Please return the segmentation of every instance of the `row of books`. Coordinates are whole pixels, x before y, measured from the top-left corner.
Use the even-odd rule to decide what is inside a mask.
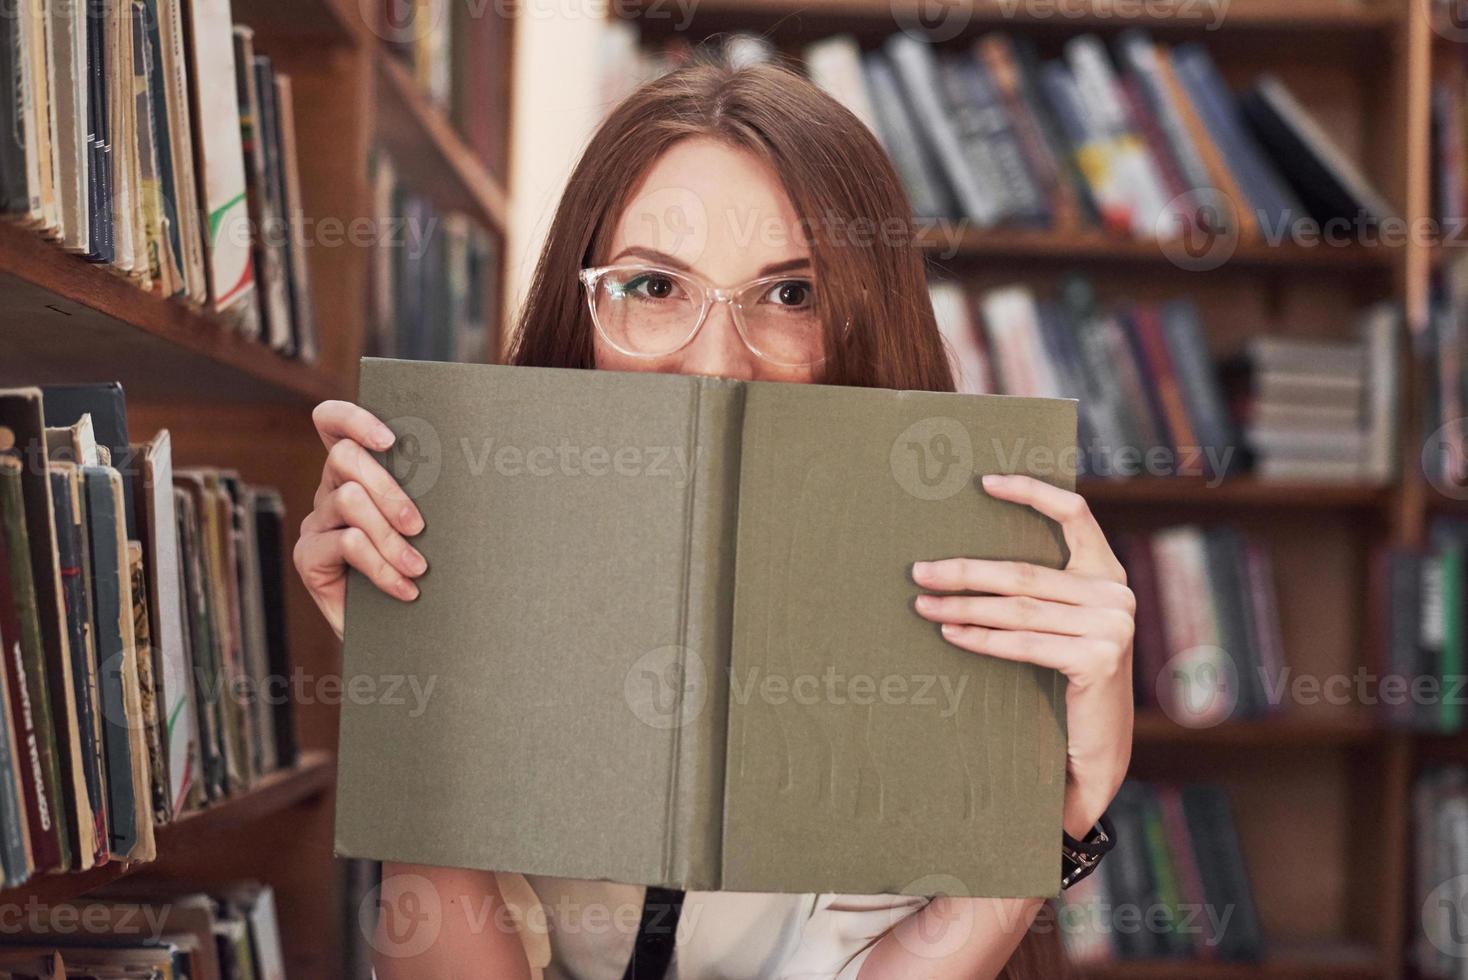
[[[1399,319],[1395,305],[1383,302],[1367,309],[1360,320],[1357,339],[1337,341],[1269,336],[1252,337],[1239,361],[1232,366],[1234,403],[1255,473],[1261,478],[1384,484],[1395,474],[1399,394]]]
[[[1381,659],[1374,665],[1382,677],[1400,678],[1393,688],[1383,687],[1377,700],[1383,721],[1394,727],[1424,731],[1458,732],[1464,728],[1468,675],[1468,637],[1465,633],[1465,611],[1468,607],[1468,520],[1439,518],[1429,526],[1426,547],[1420,549],[1392,548],[1377,555],[1378,594],[1385,596],[1384,636],[1372,647]]]
[[[1464,901],[1468,896],[1468,771],[1459,766],[1426,769],[1414,785],[1412,801],[1414,908],[1421,911],[1411,943],[1411,959],[1418,975],[1426,980],[1464,980],[1468,975],[1468,940],[1463,927]]]
[[[1237,440],[1196,307],[1185,298],[1159,305],[1140,303],[1115,308],[1102,303],[1088,279],[1072,275],[1054,296],[1038,296],[1029,286],[1016,284],[973,294],[957,282],[938,280],[929,287],[936,317],[949,349],[958,389],[963,392],[1077,398],[1080,402],[1081,469],[1094,476],[1179,475],[1222,475],[1238,468],[1234,459]]]
[[[1426,477],[1443,493],[1459,499],[1468,497],[1468,424],[1468,336],[1463,328],[1468,315],[1468,256],[1451,251],[1441,273],[1432,284],[1426,328],[1419,340],[1419,350],[1428,369],[1423,395],[1424,439],[1421,460]]]
[[[6,945],[0,947],[0,976],[29,980],[198,980],[284,980],[286,973],[276,898],[272,888],[247,881],[222,888],[215,894],[145,894],[132,898],[100,898],[40,907],[33,915],[29,911],[22,926],[7,930]]]
[[[1247,962],[1261,959],[1264,946],[1248,875],[1226,790],[1212,785],[1175,786],[1127,781],[1108,810],[1117,834],[1116,846],[1091,876],[1061,893],[1059,915],[1064,945],[1074,963],[1163,958]]]
[[[1137,631],[1134,643],[1135,696],[1138,707],[1159,709],[1174,721],[1192,727],[1206,727],[1232,720],[1264,717],[1281,711],[1281,705],[1268,694],[1284,673],[1284,656],[1275,578],[1269,550],[1264,543],[1237,527],[1180,525],[1151,532],[1126,532],[1117,540],[1118,552],[1137,600]]]
[[[510,92],[511,73],[509,69],[514,23],[503,5],[469,0],[383,0],[380,33],[390,50],[402,61],[432,106],[445,113],[467,145],[492,173],[502,178],[507,175]]]
[[[500,253],[499,238],[463,212],[439,213],[432,202],[399,179],[392,157],[379,146],[370,159],[375,215],[379,227],[401,229],[401,233],[377,243],[370,276],[370,354],[387,357],[484,363],[495,353]]]
[[[288,698],[280,680],[289,678],[284,611],[284,508],[273,489],[247,485],[230,470],[173,467],[169,432],[163,429],[145,441],[131,442],[120,384],[0,389],[0,538],[0,814],[0,863],[8,886],[40,872],[80,871],[112,861],[147,861],[156,856],[154,829],[187,811],[245,791],[263,774],[295,763],[295,741]]]
[[[0,22],[0,215],[152,292],[218,314],[247,336],[308,362],[316,358],[317,343],[306,257],[291,81],[254,50],[251,30],[231,25],[229,0],[79,0],[67,3],[22,3]]]
[[[1095,35],[1069,38],[1060,58],[1044,61],[1029,38],[993,32],[966,46],[934,46],[906,32],[892,35],[878,48],[865,50],[853,35],[832,35],[807,47],[802,56],[811,78],[865,122],[884,144],[900,174],[917,217],[1065,231],[1098,228],[1128,237],[1168,239],[1192,231],[1237,235],[1242,242],[1280,241],[1299,229],[1346,222],[1336,233],[1354,234],[1357,223],[1381,222],[1396,213],[1363,172],[1277,76],[1263,73],[1243,95],[1234,94],[1203,44],[1160,45],[1138,28],[1119,33],[1111,50]],[[686,59],[690,49],[682,39],[651,50],[615,33],[602,52],[609,96]],[[736,34],[725,42],[739,60],[774,59],[774,49],[762,39]]]

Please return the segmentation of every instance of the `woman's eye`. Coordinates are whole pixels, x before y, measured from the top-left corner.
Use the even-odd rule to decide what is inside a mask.
[[[679,291],[677,283],[670,277],[661,275],[649,274],[638,277],[627,284],[625,291],[634,293],[652,299],[666,299],[677,295]]]
[[[764,301],[780,306],[790,308],[805,308],[811,304],[813,293],[813,287],[811,283],[801,280],[789,280],[775,284],[766,295]]]

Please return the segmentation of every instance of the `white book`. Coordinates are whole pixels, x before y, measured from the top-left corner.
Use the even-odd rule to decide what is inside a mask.
[[[929,290],[936,320],[948,351],[956,388],[959,393],[978,394],[993,393],[987,358],[980,344],[965,290],[960,284],[945,279],[931,283]]]
[[[804,61],[812,81],[860,119],[875,136],[879,134],[874,110],[867,92],[861,65],[861,53],[856,39],[848,34],[831,36],[806,47],[804,54]]]
[[[171,131],[170,151],[173,165],[176,212],[180,225],[179,233],[183,254],[179,257],[184,279],[185,295],[189,302],[201,306],[206,303],[209,295],[203,229],[199,220],[200,210],[195,164],[195,144],[191,114],[190,88],[186,73],[185,32],[180,0],[158,0],[159,35],[167,112]]]
[[[1397,436],[1400,397],[1399,368],[1400,351],[1399,342],[1401,326],[1397,309],[1392,303],[1384,301],[1367,310],[1362,323],[1363,342],[1367,352],[1365,412],[1366,451],[1363,463],[1363,478],[1376,482],[1390,482],[1395,475],[1397,467]]]
[[[1012,286],[988,291],[980,302],[985,331],[994,362],[997,366],[997,383],[1004,394],[1048,398],[1066,397],[1045,350],[1040,330],[1039,315],[1032,292],[1025,286]]]
[[[90,229],[91,211],[89,191],[90,159],[87,124],[89,95],[86,49],[86,6],[84,0],[54,0],[48,12],[53,22],[53,52],[56,68],[57,90],[53,93],[57,114],[57,140],[56,155],[59,166],[60,204],[64,247],[71,252],[85,253],[91,250]]]
[[[230,0],[194,0],[186,5],[188,43],[193,54],[189,62],[197,71],[192,83],[193,114],[201,130],[195,134],[196,157],[203,197],[210,304],[213,310],[229,318],[248,333],[251,314],[257,317],[242,139],[237,98]]]

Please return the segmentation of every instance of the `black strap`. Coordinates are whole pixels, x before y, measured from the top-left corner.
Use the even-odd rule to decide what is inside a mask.
[[[623,976],[623,980],[664,980],[672,960],[684,896],[683,891],[648,887],[632,957]]]

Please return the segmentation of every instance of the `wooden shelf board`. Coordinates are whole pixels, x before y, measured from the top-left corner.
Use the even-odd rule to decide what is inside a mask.
[[[1193,271],[1177,265],[1155,240],[1124,238],[1095,231],[1071,233],[1015,229],[960,229],[945,221],[920,229],[917,239],[932,260],[960,264],[971,260],[998,261],[1008,260],[1070,262],[1080,261],[1151,266],[1174,266],[1180,273]],[[1385,247],[1322,245],[1251,243],[1240,242],[1218,271],[1236,269],[1355,270],[1388,271],[1395,267],[1401,249]]]
[[[249,26],[261,36],[272,39],[286,38],[319,42],[352,43],[366,27],[352,0],[233,0],[231,15],[235,23]]]
[[[505,191],[448,120],[421,91],[407,69],[381,45],[373,45],[378,79],[377,127],[379,139],[392,155],[394,166],[409,184],[428,196],[440,207],[468,212],[497,232],[504,233],[508,220],[508,199]]]
[[[1165,960],[1120,960],[1077,966],[1079,973],[1090,980],[1318,980],[1327,976],[1333,980],[1353,980],[1388,976],[1375,949],[1361,944],[1350,943],[1337,946],[1304,946],[1273,951],[1259,963],[1233,963],[1213,961]]]
[[[1079,484],[1079,492],[1094,504],[1113,505],[1174,504],[1180,505],[1282,508],[1294,510],[1343,509],[1383,509],[1392,498],[1392,487],[1379,485],[1309,483],[1260,480],[1247,475],[1215,482],[1205,478],[1185,477],[1085,478]]]
[[[1394,25],[1393,11],[1384,5],[1320,0],[1234,0],[1221,19],[1212,4],[1130,4],[1124,12],[1110,3],[1023,3],[1012,0],[975,0],[956,9],[968,12],[967,25],[972,29],[1016,27],[1052,29],[1069,33],[1084,30],[1116,30],[1133,26],[1166,33],[1258,31],[1374,35]],[[777,16],[787,21],[805,17],[851,21],[870,21],[887,30],[901,22],[926,23],[934,20],[931,11],[923,19],[924,0],[767,0],[702,0],[697,7],[698,18],[713,18]],[[646,6],[648,20],[674,21],[668,8],[651,0],[637,0],[618,10],[630,13]]]
[[[187,814],[173,823],[157,828],[156,841],[160,859],[171,851],[205,840],[213,841],[221,834],[317,797],[329,787],[335,775],[335,761],[330,752],[319,750],[304,752],[295,768],[266,775],[245,794]],[[135,873],[146,871],[152,864],[112,862],[84,872],[67,874],[41,874],[22,885],[0,892],[0,902],[11,907],[24,907],[31,902],[51,904],[70,900]]]
[[[1178,724],[1159,712],[1145,709],[1137,714],[1134,732],[1134,745],[1164,745],[1217,746],[1236,748],[1255,747],[1301,747],[1310,746],[1341,747],[1370,744],[1386,737],[1387,731],[1367,720],[1338,722],[1284,717],[1231,721],[1207,728],[1191,728]]]
[[[0,222],[0,351],[0,384],[20,384],[120,380],[131,397],[161,401],[200,397],[226,401],[316,400],[341,396],[341,388],[315,367],[275,353],[261,343],[244,338],[216,317],[144,291],[117,275],[63,251],[24,228]]]

